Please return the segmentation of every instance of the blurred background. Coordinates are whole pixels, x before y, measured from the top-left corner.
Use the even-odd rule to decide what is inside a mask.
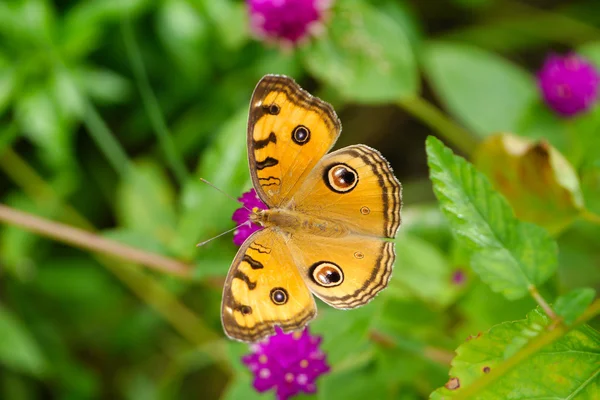
[[[237,249],[228,235],[197,249],[195,245],[234,226],[230,216],[239,205],[198,181],[201,176],[236,198],[251,187],[246,158],[246,124],[249,99],[258,80],[266,73],[288,74],[312,93],[333,104],[344,126],[337,148],[361,142],[383,151],[404,187],[403,225],[398,240],[398,260],[390,287],[365,308],[338,312],[321,303],[311,331],[324,337],[323,347],[333,371],[318,381],[319,398],[425,398],[448,380],[449,363],[457,344],[499,322],[523,318],[536,304],[528,298],[511,302],[492,292],[468,268],[468,252],[456,245],[436,203],[429,180],[424,145],[425,136],[434,134],[472,161],[481,142],[496,132],[511,132],[524,140],[544,138],[571,163],[581,182],[588,218],[581,218],[581,204],[561,204],[560,220],[535,220],[557,237],[561,251],[559,272],[542,290],[549,298],[582,285],[600,288],[599,220],[589,215],[600,215],[600,156],[586,152],[597,143],[599,114],[595,109],[579,119],[564,120],[545,105],[536,88],[536,74],[548,54],[576,51],[600,67],[600,10],[596,0],[460,0],[442,1],[390,0],[337,0],[320,18],[318,31],[296,44],[265,37],[252,28],[250,1],[211,0],[1,0],[0,5],[0,201],[3,205],[134,247],[153,260],[146,265],[123,249],[111,249],[117,257],[90,251],[85,243],[72,245],[53,224],[41,235],[11,224],[0,224],[0,399],[188,399],[273,398],[253,392],[251,374],[239,360],[249,346],[225,339],[219,320],[222,283]],[[578,129],[589,133],[574,139]]]

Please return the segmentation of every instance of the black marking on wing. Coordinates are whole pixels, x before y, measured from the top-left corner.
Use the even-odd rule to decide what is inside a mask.
[[[353,292],[347,295],[339,297],[319,294],[322,299],[328,301],[333,307],[346,309],[354,308],[367,303],[374,298],[376,294],[387,286],[392,272],[395,259],[394,242],[383,242],[377,260],[369,278],[364,282],[362,286]]]
[[[270,167],[277,165],[278,165],[279,161],[278,160],[271,157],[267,157],[265,160],[261,161],[256,161],[256,166],[257,170],[261,170],[265,168]]]
[[[253,258],[246,254],[245,254],[242,260],[242,262],[244,262],[248,263],[251,267],[251,268],[255,270],[264,268],[264,265],[258,261],[254,260]],[[260,253],[264,253],[258,249],[254,249]]]
[[[234,279],[239,279],[243,281],[247,284],[249,290],[253,290],[255,289],[257,284],[256,282],[252,282],[248,276],[243,272],[239,270],[235,272]]]
[[[263,140],[253,140],[253,143],[254,149],[261,149],[265,147],[270,143],[275,143],[277,142],[277,138],[273,131],[271,132],[268,138]]]
[[[254,242],[253,244],[254,244],[261,247],[262,248],[255,247],[252,245],[249,246],[249,248],[263,254],[270,254],[271,252],[271,250],[265,247],[258,243]],[[246,255],[245,257],[250,257]]]
[[[388,211],[384,215],[384,222],[383,233],[384,237],[394,238],[401,222],[400,212],[401,204],[401,187],[393,174],[391,168],[387,162],[378,151],[369,148],[370,152],[360,146],[352,146],[348,153],[356,157],[360,157],[367,165],[370,165],[374,174],[377,178],[382,191],[383,208]],[[390,208],[390,200],[392,203]]]
[[[263,187],[275,185],[279,185],[281,184],[281,180],[279,178],[272,176],[268,176],[270,177],[263,178],[259,178],[258,177],[259,181],[264,181],[269,183],[261,183],[262,188]]]

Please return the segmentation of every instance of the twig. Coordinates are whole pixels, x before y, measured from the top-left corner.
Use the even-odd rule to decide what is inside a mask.
[[[186,278],[190,277],[190,267],[184,263],[156,254],[151,253],[104,238],[96,234],[29,214],[0,204],[0,220],[36,233],[48,237],[79,247],[96,252],[112,255],[125,260],[142,264],[159,271]]]

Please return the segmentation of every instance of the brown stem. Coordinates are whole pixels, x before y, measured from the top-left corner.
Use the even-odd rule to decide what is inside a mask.
[[[178,261],[159,255],[140,250],[100,236],[90,232],[55,222],[13,209],[4,205],[0,204],[0,220],[44,236],[95,252],[109,254],[126,260],[145,265],[159,271],[186,278],[190,278],[190,266]]]

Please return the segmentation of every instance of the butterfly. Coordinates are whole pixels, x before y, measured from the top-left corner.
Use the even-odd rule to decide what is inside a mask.
[[[249,217],[251,221],[263,227],[245,240],[232,263],[224,285],[222,305],[222,323],[226,334],[231,338],[247,342],[254,342],[275,333],[276,325],[286,332],[302,328],[316,316],[317,310],[313,294],[329,305],[339,309],[350,309],[366,304],[388,285],[395,258],[394,239],[401,222],[401,186],[388,163],[377,150],[364,145],[349,146],[327,154],[341,133],[341,123],[331,105],[309,94],[291,78],[279,75],[266,75],[258,83],[251,98],[247,136],[249,167],[253,185],[260,199],[269,207],[265,210],[254,209]]]

